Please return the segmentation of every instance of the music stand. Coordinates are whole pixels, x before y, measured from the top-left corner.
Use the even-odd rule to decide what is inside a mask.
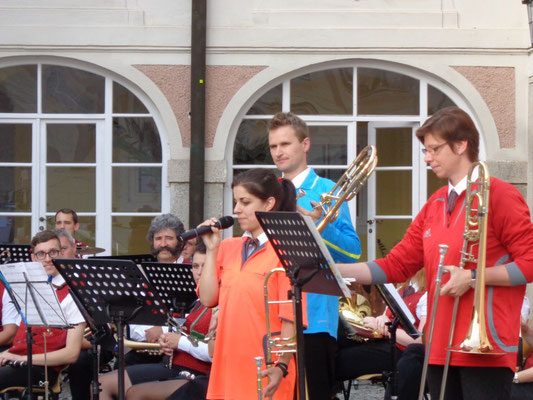
[[[167,307],[182,316],[189,310],[197,299],[196,288],[196,283],[192,275],[191,264],[164,263],[152,262],[142,262],[141,265],[142,270],[152,285],[156,290]]]
[[[423,334],[414,327],[415,319],[403,300],[398,293],[394,285],[388,283],[386,284],[380,284],[376,285],[379,292],[394,316],[393,321],[386,323],[390,334],[391,356],[391,371],[384,372],[387,384],[390,385],[391,400],[397,399],[398,385],[397,378],[398,370],[397,372],[396,341],[396,333],[398,326],[401,326],[408,335],[414,339],[419,337]]]
[[[0,278],[4,283],[10,297],[26,326],[27,330],[26,338],[27,346],[27,368],[28,384],[27,389],[30,400],[33,394],[32,373],[32,350],[33,338],[32,327],[61,328],[59,329],[71,328],[61,307],[55,290],[51,283],[51,278],[47,274],[41,262],[20,262],[0,265]],[[45,381],[45,390],[48,390],[47,383]]]
[[[151,254],[140,254],[136,255],[131,255],[109,256],[89,256],[88,259],[98,259],[121,260],[128,260],[132,261],[136,264],[139,265],[143,262],[153,262],[157,261],[155,257]]]
[[[71,290],[78,298],[97,325],[101,325],[111,322],[116,325],[118,338],[118,396],[120,400],[124,400],[124,324],[129,323],[156,325],[162,325],[166,322],[168,311],[166,306],[152,286],[147,280],[133,261],[129,260],[83,259],[53,259],[54,264],[69,286]]]
[[[20,245],[5,243],[0,243],[0,264],[22,262],[31,262],[31,245]]]
[[[273,247],[291,282],[293,298],[295,303],[295,323],[297,342],[298,394],[303,397],[306,392],[305,385],[305,364],[302,310],[302,291],[313,293],[350,297],[350,292],[342,277],[336,268],[335,263],[316,228],[312,219],[297,212],[256,212],[257,218]]]

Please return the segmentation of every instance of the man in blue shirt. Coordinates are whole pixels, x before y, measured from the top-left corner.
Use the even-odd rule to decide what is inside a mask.
[[[272,157],[278,169],[283,173],[285,178],[290,179],[298,191],[305,190],[305,195],[298,200],[299,210],[302,214],[310,215],[318,222],[321,217],[317,219],[316,212],[311,213],[314,203],[320,201],[320,195],[330,191],[336,184],[328,179],[319,177],[313,169],[307,166],[307,154],[311,145],[307,126],[305,122],[294,114],[281,112],[276,114],[269,123],[269,146]],[[314,294],[307,294],[307,305],[308,329],[304,330],[307,386],[310,400],[329,400],[333,394],[332,390],[335,385],[334,356],[335,356],[339,309],[338,297]],[[359,259],[361,251],[360,242],[352,224],[347,204],[343,204],[338,218],[322,230],[322,237],[332,256],[336,262],[354,262]]]

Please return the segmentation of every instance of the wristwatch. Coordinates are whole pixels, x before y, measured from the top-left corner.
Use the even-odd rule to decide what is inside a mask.
[[[471,288],[475,288],[476,278],[476,269],[471,269],[471,277],[470,286]]]
[[[516,371],[513,378],[513,383],[517,384],[520,383],[519,379],[518,374]]]

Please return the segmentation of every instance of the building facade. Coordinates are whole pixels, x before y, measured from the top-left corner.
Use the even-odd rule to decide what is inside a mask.
[[[335,181],[365,145],[376,144],[380,162],[368,185],[350,205],[353,219],[363,243],[364,259],[382,255],[395,244],[430,194],[441,184],[426,167],[414,132],[436,109],[455,104],[470,113],[482,135],[481,156],[488,161],[492,174],[516,185],[533,206],[532,165],[533,145],[528,132],[532,113],[530,40],[526,7],[519,1],[443,0],[327,0],[321,1],[231,0],[207,2],[205,194],[204,217],[232,214],[231,182],[233,175],[242,169],[274,167],[268,152],[266,122],[276,111],[294,111],[310,124],[312,147],[310,164]],[[162,212],[175,212],[188,226],[189,204],[191,29],[191,1],[107,0],[18,0],[0,0],[0,242],[27,243],[33,233],[48,226],[57,208],[74,208],[81,216],[80,238],[115,255],[147,251],[145,235],[150,219]]]

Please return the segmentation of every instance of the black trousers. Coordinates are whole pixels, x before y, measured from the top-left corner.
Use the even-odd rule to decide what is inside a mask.
[[[511,389],[514,373],[511,369],[503,367],[463,367],[451,366],[448,373],[445,396],[445,400],[469,400],[473,399],[494,400],[509,400],[511,397]],[[440,394],[440,389],[444,367],[439,365],[430,365],[428,369],[428,375],[427,379],[430,393],[432,399],[438,399]]]
[[[190,381],[173,393],[167,400],[205,400],[207,395],[209,376],[199,376]]]
[[[511,393],[511,400],[533,400],[533,382],[528,382],[526,383],[512,384]]]
[[[27,387],[28,382],[27,377],[27,367],[20,367],[16,368],[8,366],[2,366],[0,369],[0,389],[17,386],[22,387]],[[38,385],[39,381],[44,381],[45,375],[43,366],[32,366],[32,382],[34,386]],[[50,367],[48,369],[48,381],[51,385],[56,381],[58,373]]]
[[[386,340],[376,340],[378,341],[360,342],[356,342],[351,346],[340,349],[336,358],[336,374],[337,380],[344,381],[342,380],[354,379],[362,375],[369,374],[380,373],[392,370],[391,357],[391,344]],[[401,351],[395,346],[396,357],[401,356]]]
[[[410,344],[401,355],[397,363],[398,379],[398,400],[417,400],[420,387],[425,351],[424,344]],[[390,389],[388,386],[385,397],[385,400],[389,400],[391,397]]]
[[[318,333],[314,334],[304,334],[306,379],[309,397],[308,400],[329,400],[334,394],[336,381],[335,380],[335,366],[336,340],[327,333]]]
[[[93,363],[92,350],[82,349],[76,362],[70,365],[67,371],[69,379],[71,392],[72,400],[91,400],[90,390],[90,386],[93,379]],[[106,350],[101,350],[100,359],[101,365],[102,365],[110,361],[113,357],[113,352]]]

